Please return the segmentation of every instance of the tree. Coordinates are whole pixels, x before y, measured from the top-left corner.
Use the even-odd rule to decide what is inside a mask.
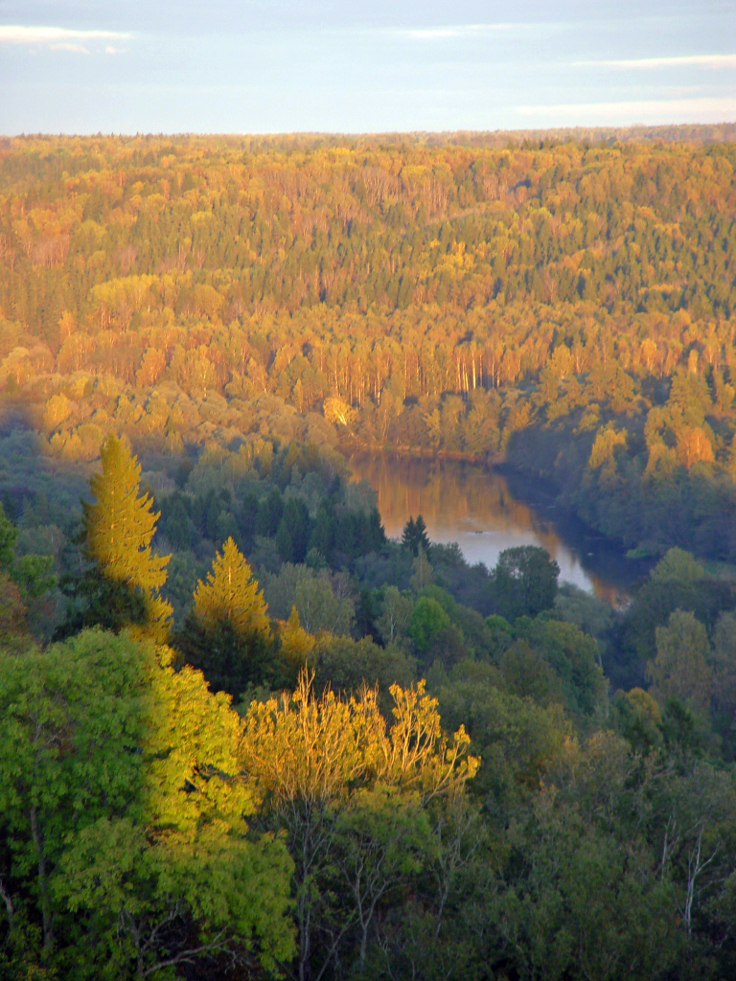
[[[450,619],[448,615],[436,599],[430,597],[422,596],[417,601],[413,609],[409,626],[409,632],[420,653],[425,654],[429,649],[435,636],[450,625]]]
[[[10,570],[14,562],[14,548],[18,535],[17,527],[6,517],[4,506],[0,503],[0,569],[6,571]]]
[[[14,551],[18,536],[18,529],[7,517],[2,503],[0,503],[0,573],[7,573],[13,581],[20,586],[25,596],[31,599],[37,598],[56,584],[56,578],[50,572],[54,559],[49,555],[26,554],[17,559]]]
[[[430,543],[427,535],[426,526],[421,514],[419,514],[416,520],[411,516],[408,520],[403,530],[401,543],[403,547],[408,549],[416,558],[421,547],[425,553],[429,553]]]
[[[141,652],[128,641],[98,632],[83,633],[66,645],[56,645],[43,652],[30,652],[23,659],[0,653],[0,711],[4,720],[0,733],[0,832],[6,843],[13,842],[5,883],[18,924],[37,915],[42,927],[40,957],[47,964],[70,926],[53,888],[67,840],[104,813],[122,813],[136,793],[139,768],[136,751],[142,736],[141,707]]]
[[[287,896],[292,865],[283,844],[269,837],[251,837],[246,821],[256,805],[252,786],[240,776],[236,754],[242,724],[224,696],[212,696],[198,671],[171,669],[171,651],[98,630],[85,631],[70,641],[20,659],[0,653],[0,851],[2,892],[17,941],[25,943],[32,965],[27,975],[96,977],[119,981],[165,974],[176,965],[195,964],[209,955],[225,954],[233,963],[250,961],[255,951],[265,966],[290,955],[293,948]]]
[[[150,593],[164,585],[166,578],[165,570],[170,557],[154,555],[150,548],[160,513],[152,511],[152,498],[147,494],[140,495],[140,466],[123,442],[112,433],[101,446],[102,473],[93,475],[90,480],[90,489],[96,499],[94,503],[83,502],[83,530],[86,549],[107,577]]]
[[[213,562],[212,571],[208,573],[206,583],[199,579],[195,590],[193,614],[205,628],[214,629],[222,620],[227,621],[237,634],[259,633],[265,635],[270,635],[270,626],[267,614],[267,607],[258,583],[253,577],[251,567],[238,548],[231,536],[224,544],[222,554],[218,552]]]
[[[298,672],[307,665],[307,660],[315,645],[316,638],[301,627],[297,608],[294,604],[287,622],[282,620],[279,635],[280,644],[279,653],[282,659],[286,661],[290,669],[294,672],[293,677],[295,682]]]
[[[152,511],[152,500],[149,494],[140,494],[140,465],[123,442],[112,433],[101,446],[102,473],[93,475],[90,480],[90,489],[95,498],[94,502],[83,501],[83,541],[86,554],[96,565],[97,570],[108,583],[121,586],[128,593],[129,619],[142,621],[149,632],[158,639],[164,639],[168,633],[168,621],[173,611],[169,603],[160,597],[159,591],[166,581],[166,568],[171,556],[155,555],[150,547],[160,513]],[[103,589],[103,602],[108,594],[120,594],[120,590]],[[101,603],[95,604],[102,615]]]
[[[651,682],[652,695],[663,705],[671,696],[680,699],[690,708],[702,713],[706,712],[710,703],[712,684],[712,673],[708,663],[711,653],[707,633],[703,624],[698,621],[692,613],[676,610],[670,616],[666,627],[656,627],[657,655],[647,668],[647,674]]]
[[[326,576],[312,576],[301,579],[297,584],[295,590],[295,604],[304,627],[308,632],[314,634],[323,631],[342,636],[349,635],[354,619],[354,604],[349,597],[335,595],[332,584]]]
[[[206,581],[199,580],[194,593],[194,604],[175,640],[175,645],[189,664],[200,669],[205,675],[214,691],[224,690],[235,696],[241,694],[249,684],[261,684],[274,666],[268,657],[272,652],[272,638],[266,603],[249,564],[230,537],[224,544],[222,554],[217,553]]]
[[[523,615],[534,616],[553,606],[557,592],[557,582],[560,570],[556,561],[552,559],[544,548],[530,545],[508,548],[501,553],[492,577],[492,594],[497,611],[509,621]]]
[[[405,638],[409,628],[413,606],[411,598],[402,594],[396,586],[388,584],[385,588],[381,614],[376,623],[381,638],[385,645],[400,644]]]
[[[682,549],[676,547],[668,550],[664,556],[650,572],[651,579],[657,582],[668,582],[675,581],[681,583],[688,583],[697,581],[705,577],[705,569],[694,558],[692,554]]]
[[[462,726],[449,741],[443,734],[436,700],[426,694],[423,681],[407,690],[393,684],[394,722],[389,730],[379,709],[376,690],[365,689],[359,697],[339,698],[329,689],[316,698],[309,675],[303,671],[295,695],[252,703],[245,717],[240,764],[254,779],[269,806],[264,816],[268,828],[285,830],[295,865],[296,913],[299,930],[299,951],[296,975],[302,981],[321,976],[338,954],[347,932],[358,925],[363,960],[367,933],[376,912],[378,899],[399,872],[393,838],[398,833],[407,844],[407,865],[413,860],[408,844],[423,810],[438,796],[460,794],[465,783],[475,772],[479,761],[467,755],[468,739]],[[342,903],[335,893],[335,877],[342,866],[352,900]],[[312,973],[313,961],[319,956],[322,968]],[[356,853],[364,834],[362,856]]]

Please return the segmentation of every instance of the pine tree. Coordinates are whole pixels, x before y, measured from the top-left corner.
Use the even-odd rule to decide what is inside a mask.
[[[270,634],[270,628],[266,604],[257,581],[253,578],[250,566],[231,537],[224,543],[222,555],[217,554],[206,582],[199,580],[194,595],[194,614],[204,627],[214,629],[220,621],[228,621],[237,634],[259,633]]]

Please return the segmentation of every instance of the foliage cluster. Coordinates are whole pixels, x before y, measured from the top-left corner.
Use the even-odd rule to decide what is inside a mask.
[[[65,642],[38,647],[20,611],[0,643],[0,899],[0,978],[216,978],[439,979],[721,979],[736,970],[734,925],[736,759],[736,590],[679,549],[670,550],[635,592],[629,609],[613,614],[599,601],[557,583],[558,568],[542,549],[526,546],[504,552],[495,570],[469,569],[456,548],[431,544],[420,516],[407,524],[403,542],[390,542],[372,525],[370,496],[336,479],[329,460],[311,453],[312,471],[299,471],[296,446],[270,456],[268,473],[257,468],[215,492],[222,458],[182,469],[179,488],[151,500],[141,489],[137,462],[124,442],[109,436],[81,523],[80,554]],[[151,538],[154,525],[185,520],[200,531],[186,543],[205,565],[175,626],[149,604],[182,552],[165,561],[166,537]],[[287,506],[300,501],[308,518],[305,563],[280,555],[277,536]],[[357,521],[352,549],[316,547],[320,510],[332,507],[332,521]],[[117,604],[114,621],[98,601],[99,579],[142,604]],[[18,531],[6,518],[4,561],[14,568]]]

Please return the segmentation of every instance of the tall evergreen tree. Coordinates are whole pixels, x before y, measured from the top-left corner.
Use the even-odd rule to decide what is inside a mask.
[[[237,634],[255,633],[270,634],[270,626],[267,614],[267,606],[257,581],[253,578],[250,565],[239,550],[231,536],[224,544],[222,554],[217,553],[206,582],[199,580],[194,595],[194,614],[204,627],[212,629],[222,620],[228,621]]]
[[[90,488],[96,499],[95,503],[83,502],[83,534],[87,552],[107,577],[149,593],[159,590],[166,580],[166,570],[170,557],[152,554],[151,545],[160,513],[152,511],[152,500],[149,494],[140,494],[140,466],[123,442],[111,434],[101,446],[102,473],[93,475],[90,480]]]
[[[271,631],[266,602],[248,562],[230,537],[224,544],[222,554],[217,553],[206,581],[199,580],[194,595],[194,605],[175,641],[177,647],[187,662],[203,672],[213,690],[224,690],[235,696],[245,691],[249,684],[260,684],[267,680],[273,668]]]
[[[416,557],[421,547],[427,553],[431,544],[426,531],[426,525],[420,513],[416,520],[410,517],[403,530],[401,543],[403,547],[407,548]]]
[[[152,500],[149,494],[140,494],[140,465],[123,442],[112,433],[101,446],[102,473],[91,476],[90,489],[95,498],[95,502],[83,502],[82,539],[85,554],[94,564],[93,571],[72,589],[72,593],[85,599],[88,607],[68,624],[73,630],[96,623],[115,629],[131,623],[139,624],[147,634],[160,641],[167,639],[172,606],[158,594],[166,579],[166,568],[171,557],[155,555],[150,547],[160,513],[152,511]]]

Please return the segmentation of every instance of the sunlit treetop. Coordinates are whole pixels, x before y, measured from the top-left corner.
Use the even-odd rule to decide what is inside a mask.
[[[110,435],[101,446],[102,473],[91,477],[90,488],[96,499],[94,503],[83,502],[83,522],[85,542],[90,556],[97,561],[102,572],[110,578],[147,591],[159,589],[166,581],[166,568],[170,557],[154,555],[151,549],[151,541],[155,532],[159,513],[152,511],[152,500],[149,494],[139,494],[140,466],[125,444],[114,435]]]
[[[203,626],[213,629],[226,620],[237,634],[254,633],[269,634],[270,628],[266,603],[257,581],[252,576],[251,568],[231,536],[224,544],[222,554],[218,552],[213,562],[212,571],[208,573],[206,583],[199,579],[194,595],[194,614]]]

